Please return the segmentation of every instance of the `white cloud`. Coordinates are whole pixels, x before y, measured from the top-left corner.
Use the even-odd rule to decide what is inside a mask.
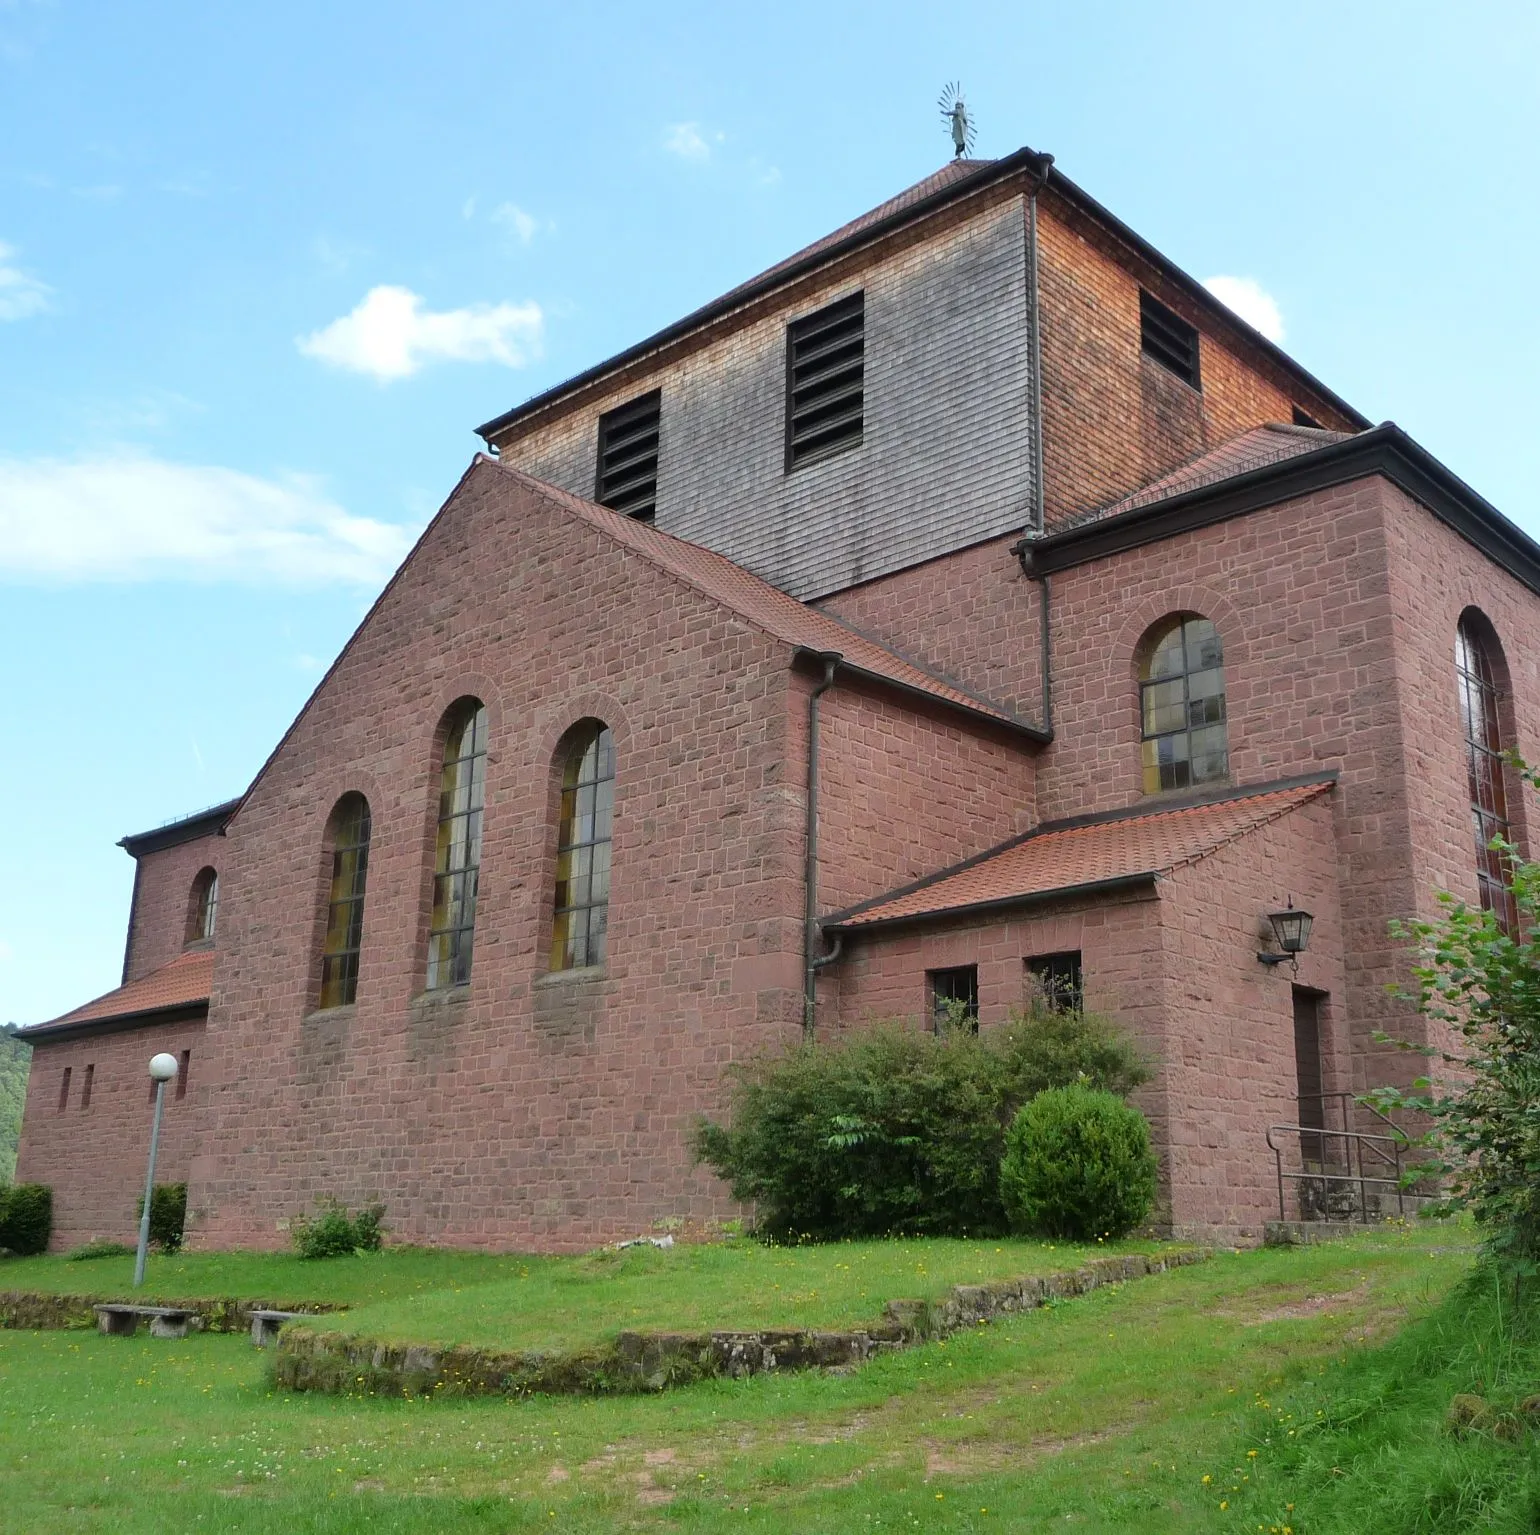
[[[1251,278],[1220,275],[1205,280],[1203,285],[1212,294],[1274,344],[1283,342],[1285,331],[1282,317],[1277,303],[1256,280]]]
[[[535,302],[480,305],[440,312],[425,311],[421,297],[402,287],[385,285],[374,287],[351,313],[296,341],[301,352],[347,370],[369,374],[381,382],[410,376],[431,360],[447,359],[476,362],[491,361],[518,368],[540,354],[544,315]]]
[[[155,579],[214,581],[301,586],[335,582],[380,583],[398,564],[413,540],[413,529],[350,514],[306,477],[264,478],[218,466],[178,464],[146,456],[122,455],[69,460],[0,458],[0,581],[117,582]]]
[[[688,121],[670,125],[664,130],[663,145],[666,150],[684,159],[699,162],[709,159],[714,147],[726,141],[722,132],[706,132],[697,121]]]
[[[505,227],[522,246],[530,245],[541,226],[539,220],[512,202],[505,202],[492,211],[489,217],[491,221]]]
[[[50,287],[10,263],[17,254],[14,247],[0,241],[0,321],[22,320],[47,309]]]

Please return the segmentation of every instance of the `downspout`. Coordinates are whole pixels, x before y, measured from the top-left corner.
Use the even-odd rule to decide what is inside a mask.
[[[1029,429],[1029,447],[1032,482],[1032,507],[1029,534],[1043,535],[1045,523],[1044,455],[1043,451],[1041,317],[1039,286],[1039,246],[1037,220],[1037,197],[1049,178],[1053,162],[1052,155],[1044,155],[1041,159],[1036,180],[1027,193],[1027,267],[1026,278],[1029,331],[1031,406]]]
[[[1030,389],[1029,450],[1031,481],[1031,504],[1029,525],[1022,538],[1012,548],[1024,576],[1037,582],[1039,589],[1040,665],[1041,694],[1039,723],[1044,732],[1053,733],[1053,703],[1051,673],[1051,577],[1033,570],[1033,543],[1045,534],[1044,439],[1042,415],[1042,367],[1037,196],[1049,179],[1053,163],[1052,155],[1041,156],[1036,181],[1027,192],[1027,228],[1026,275],[1030,360]]]
[[[808,702],[805,861],[804,958],[804,1040],[811,1041],[814,1036],[816,1009],[816,979],[819,970],[839,956],[839,938],[831,954],[818,956],[819,925],[817,914],[818,830],[818,803],[820,751],[820,699],[833,686],[836,670],[843,657],[839,652],[807,652],[813,659],[823,662],[824,677],[811,691]]]

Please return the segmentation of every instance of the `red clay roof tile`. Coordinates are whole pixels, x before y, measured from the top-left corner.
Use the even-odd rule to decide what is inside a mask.
[[[1343,441],[1354,434],[1271,422],[1248,430],[1114,502],[1083,515],[1066,519],[1060,526],[1067,527],[1100,520],[1167,500],[1188,491],[1207,486]]]
[[[854,930],[1034,897],[1113,880],[1152,876],[1198,860],[1332,788],[1329,779],[1310,783],[1238,795],[1218,801],[1034,831],[984,855],[833,918],[825,924],[832,929]]]
[[[1028,724],[997,704],[970,693],[875,642],[831,616],[805,604],[722,555],[591,502],[481,454],[482,461],[609,536],[774,637],[796,647],[841,654],[850,665],[904,687],[926,693],[946,703],[1018,728]]]
[[[99,1021],[208,1002],[210,996],[215,954],[210,948],[183,953],[165,965],[89,1002],[41,1027]]]

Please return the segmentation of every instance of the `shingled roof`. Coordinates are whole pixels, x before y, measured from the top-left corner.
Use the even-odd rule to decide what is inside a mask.
[[[1052,896],[1133,884],[1197,861],[1333,788],[1334,777],[1326,777],[1239,791],[1227,797],[1163,809],[1124,812],[1044,825],[973,859],[828,918],[823,925],[827,931],[856,932],[935,917],[1025,903]]]
[[[51,1021],[20,1032],[23,1038],[46,1037],[54,1033],[73,1033],[81,1026],[133,1019],[206,1005],[210,998],[215,955],[212,949],[197,949],[180,954],[170,962],[111,991]]]
[[[966,198],[1016,178],[1027,178],[1021,186],[1045,187],[1079,217],[1086,218],[1154,269],[1221,325],[1230,329],[1361,428],[1370,425],[1355,409],[1109,211],[1053,165],[1053,157],[1025,146],[1001,158],[952,160],[903,191],[645,339],[483,423],[475,431],[489,443],[516,422],[535,417],[728,314],[800,274]]]
[[[566,511],[725,607],[768,634],[796,648],[820,653],[839,652],[847,668],[1020,732],[1041,736],[1043,732],[998,704],[970,692],[875,641],[833,617],[803,603],[720,554],[562,490],[483,454],[477,459],[520,484],[527,491]]]
[[[994,160],[954,159],[941,168],[874,208],[855,218],[729,291],[717,302],[728,303],[770,281],[846,244],[887,221],[925,202],[928,198],[997,164]]]

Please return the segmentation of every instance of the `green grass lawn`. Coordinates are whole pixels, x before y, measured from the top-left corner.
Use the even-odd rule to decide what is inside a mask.
[[[429,1291],[517,1278],[521,1273],[542,1273],[571,1260],[399,1246],[380,1253],[306,1262],[287,1252],[215,1252],[149,1256],[145,1287],[136,1296],[132,1288],[134,1259],[131,1255],[73,1261],[61,1256],[0,1259],[0,1290],[12,1290],[157,1299],[217,1298],[296,1299],[352,1306],[407,1297]]]
[[[628,1329],[697,1330],[769,1327],[835,1328],[878,1318],[887,1300],[900,1297],[935,1298],[959,1284],[1076,1268],[1090,1256],[1156,1248],[1161,1244],[1136,1242],[1086,1246],[1007,1240],[871,1241],[784,1248],[741,1239],[714,1244],[598,1251],[577,1257],[539,1258],[402,1248],[337,1260],[303,1261],[281,1254],[191,1254],[152,1260],[143,1297],[241,1296],[348,1304],[347,1332],[393,1341],[535,1350],[584,1347]],[[0,1288],[130,1295],[132,1257],[72,1262],[58,1257],[0,1262]]]
[[[515,1276],[372,1304],[349,1312],[342,1328],[349,1333],[387,1341],[541,1351],[583,1348],[626,1330],[708,1331],[714,1329],[796,1328],[836,1329],[878,1319],[890,1298],[938,1298],[956,1285],[1073,1269],[1094,1255],[1152,1249],[1160,1244],[1118,1243],[1087,1247],[1060,1243],[928,1239],[854,1242],[803,1247],[769,1247],[750,1241],[657,1250],[649,1247],[600,1252],[523,1269]]]
[[[714,1382],[653,1397],[404,1400],[275,1394],[266,1385],[263,1357],[232,1336],[194,1336],[183,1342],[103,1338],[91,1333],[0,1333],[0,1530],[53,1531],[427,1532],[668,1530],[765,1532],[1107,1530],[1138,1532],[1279,1531],[1510,1530],[1508,1523],[1337,1524],[1325,1501],[1349,1481],[1359,1488],[1358,1514],[1375,1479],[1397,1475],[1386,1448],[1312,1440],[1341,1470],[1302,1463],[1276,1413],[1358,1396],[1377,1370],[1400,1374],[1417,1366],[1394,1351],[1451,1313],[1438,1309],[1471,1262],[1464,1234],[1439,1228],[1395,1231],[1312,1249],[1250,1252],[1122,1285],[876,1361],[848,1374],[804,1374]],[[1446,1448],[1437,1426],[1447,1394],[1442,1378],[1394,1408],[1393,1433],[1405,1459]],[[1484,1446],[1520,1490],[1531,1447]],[[1318,1504],[1308,1523],[1285,1508],[1306,1480]],[[1362,1434],[1374,1411],[1333,1416],[1336,1434]],[[1383,1351],[1407,1317],[1424,1319]]]

